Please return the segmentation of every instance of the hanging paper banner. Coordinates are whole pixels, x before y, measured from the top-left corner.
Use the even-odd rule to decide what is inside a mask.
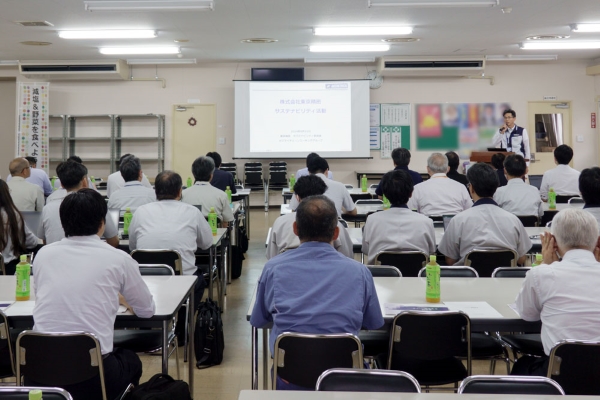
[[[49,162],[49,142],[48,138],[49,122],[49,83],[45,82],[35,82],[31,83],[21,82],[19,85],[17,129],[16,154],[20,156],[31,156],[37,158],[37,168],[44,169],[48,174]]]

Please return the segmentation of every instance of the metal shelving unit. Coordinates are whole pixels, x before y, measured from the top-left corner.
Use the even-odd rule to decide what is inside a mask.
[[[141,155],[138,156],[142,162],[146,161],[157,162],[158,166],[158,172],[164,171],[165,157],[165,116],[158,114],[129,114],[127,115],[114,115],[114,121],[115,131],[113,148],[115,152],[114,159],[115,159],[114,166],[116,169],[116,164],[121,157],[123,144],[129,142],[149,142],[147,143],[157,142],[157,154],[156,158],[151,158]],[[123,126],[123,122],[127,120],[156,120],[157,136],[128,136],[124,135],[126,130]]]

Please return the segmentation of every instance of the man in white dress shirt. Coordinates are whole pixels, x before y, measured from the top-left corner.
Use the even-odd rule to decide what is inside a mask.
[[[531,241],[521,221],[514,215],[500,208],[492,198],[499,184],[496,172],[490,165],[478,163],[468,168],[467,177],[470,183],[469,190],[474,202],[473,207],[460,213],[451,219],[438,246],[438,250],[445,255],[448,265],[464,265],[464,258],[471,250],[478,249],[499,250],[508,249],[516,251],[519,258],[518,263],[523,264],[526,259],[526,254],[532,247]]]
[[[508,181],[507,185],[497,189],[494,195],[494,200],[501,208],[518,216],[530,216],[534,215],[540,217],[543,215],[543,209],[539,191],[536,187],[525,183],[522,178],[528,173],[528,167],[523,157],[519,155],[511,155],[505,158],[504,165],[505,174]]]
[[[414,212],[408,208],[407,204],[415,186],[408,172],[401,170],[395,170],[387,173],[382,177],[381,186],[383,193],[390,202],[392,207],[388,210],[372,214],[368,217],[363,231],[362,244],[362,252],[368,255],[368,264],[374,264],[377,253],[384,251],[421,251],[428,255],[435,254],[436,244],[433,220],[421,214]]]
[[[285,250],[297,248],[300,244],[300,240],[293,230],[293,225],[296,220],[296,213],[290,213],[278,217],[273,224],[270,239],[267,245],[266,254],[268,260]],[[327,189],[325,182],[315,175],[310,175],[299,178],[294,187],[294,194],[300,203],[305,198],[316,195],[323,195]],[[334,238],[333,247],[341,253],[350,258],[354,257],[352,241],[346,228],[338,221],[339,234],[338,237]]]
[[[125,181],[122,176],[120,171],[116,171],[118,172],[113,173],[108,177],[107,182],[107,198],[110,198],[113,193],[125,186]],[[143,174],[141,182],[143,186],[148,188],[152,188],[152,186],[148,180],[145,174]],[[120,157],[119,166],[122,161],[132,154],[126,154]]]
[[[549,355],[556,342],[566,339],[600,341],[600,312],[600,297],[595,295],[600,282],[600,263],[596,260],[600,250],[597,246],[598,223],[594,217],[584,210],[572,208],[559,211],[552,221],[551,233],[542,234],[542,251],[544,263],[528,272],[515,302],[517,311],[525,321],[542,321],[541,337],[545,354]],[[512,375],[534,375],[547,376],[548,357],[524,356],[513,366]]]
[[[28,161],[23,158],[16,158],[9,163],[9,168],[12,178],[8,184],[12,199],[15,205],[19,211],[39,211],[41,212],[44,206],[44,192],[40,187],[25,180],[31,176],[31,168]]]
[[[138,207],[145,204],[157,201],[155,193],[153,189],[144,186],[141,182],[143,178],[143,173],[139,158],[133,156],[129,156],[121,161],[119,167],[120,172],[125,182],[124,187],[114,193],[108,202],[108,209],[115,209],[124,210],[129,207],[134,211]]]
[[[309,166],[310,160],[320,157],[318,154],[313,152],[308,155],[306,159],[306,167],[298,170],[295,177],[297,181],[300,177],[309,175],[308,164]],[[329,179],[333,179],[333,174],[332,172],[328,170],[326,175]]]
[[[225,229],[234,218],[233,213],[228,200],[227,194],[223,191],[216,187],[212,186],[211,181],[215,168],[214,160],[210,157],[206,156],[196,158],[192,165],[192,171],[195,181],[194,185],[184,190],[182,194],[182,201],[195,206],[200,204],[202,213],[206,218],[213,206],[217,216],[221,221],[221,226]]]
[[[528,162],[531,158],[529,140],[528,134],[526,129],[515,124],[516,116],[516,112],[511,109],[506,109],[503,113],[505,123],[493,137],[492,142],[494,147],[505,149],[510,152],[520,155]]]
[[[129,350],[113,348],[114,323],[120,303],[127,306],[140,318],[151,318],[155,312],[155,305],[151,294],[140,274],[138,265],[127,253],[112,248],[100,240],[104,230],[107,206],[101,195],[91,189],[83,189],[66,197],[62,203],[59,212],[66,238],[56,243],[43,247],[38,253],[35,260],[35,281],[33,287],[36,299],[33,311],[34,331],[51,332],[83,331],[93,333],[99,341],[103,358],[103,366],[107,398],[114,399],[131,383],[137,385],[142,374],[142,364],[138,356]],[[102,399],[99,388],[99,378],[95,377],[83,383],[63,387],[77,399]],[[25,384],[30,387],[39,385],[25,377]]]
[[[28,182],[36,185],[40,187],[43,191],[45,196],[49,196],[53,191],[51,183],[49,178],[47,174],[44,170],[36,168],[37,164],[37,159],[34,157],[28,156],[24,157],[28,162],[30,166],[30,176],[25,180]],[[7,178],[7,183],[13,178],[10,174]]]
[[[554,158],[557,165],[555,168],[549,170],[544,173],[540,187],[541,198],[547,202],[549,189],[553,188],[557,195],[574,196],[579,195],[578,181],[580,172],[572,168],[568,165],[571,161],[573,157],[573,150],[568,146],[563,144],[557,147],[554,151]]]
[[[582,170],[579,179],[579,189],[585,204],[583,208],[595,217],[600,227],[600,167],[593,167]]]
[[[446,174],[449,170],[447,157],[443,154],[439,153],[433,153],[428,157],[427,164],[427,170],[430,176],[430,179],[414,186],[413,194],[408,203],[409,209],[415,209],[420,213],[429,216],[450,215],[454,215],[471,207],[473,203],[465,186],[454,180],[448,178]]]

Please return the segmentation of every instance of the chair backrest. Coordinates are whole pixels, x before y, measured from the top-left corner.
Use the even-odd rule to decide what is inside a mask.
[[[244,183],[246,186],[262,186],[263,184],[263,178],[262,171],[250,171],[246,170],[245,172],[245,176]]]
[[[353,185],[349,184],[345,184],[343,185],[347,188],[345,189],[353,189],[354,187]]]
[[[164,264],[139,264],[139,268],[141,275],[146,276],[170,276],[175,275],[173,268],[168,265]]]
[[[317,381],[316,388],[317,391],[338,391],[361,392],[398,392],[421,393],[419,382],[410,374],[402,371],[384,370],[379,369],[375,370],[335,368],[323,372]]]
[[[355,204],[370,205],[383,205],[383,201],[379,199],[375,199],[369,198],[371,199],[357,199],[355,202]]]
[[[42,385],[63,387],[80,383],[99,376],[103,400],[107,400],[104,380],[103,359],[99,342],[93,334],[84,332],[69,332],[59,333],[37,332],[26,330],[18,336],[16,344],[16,365],[17,385],[21,384],[23,376]]]
[[[259,167],[262,168],[262,163],[260,162],[248,162],[244,164],[245,169],[246,168],[255,168]]]
[[[164,249],[136,249],[131,252],[131,257],[139,263],[137,264],[165,264],[171,267],[177,275],[181,275],[182,271],[182,261],[180,253],[176,250]]]
[[[375,258],[375,265],[389,265],[397,267],[403,275],[401,276],[410,277],[417,277],[420,270],[425,264],[428,258],[425,253],[418,251],[404,251],[400,252],[388,251],[382,251],[377,254]]]
[[[539,190],[541,186],[541,180],[542,182],[543,175],[529,175],[528,177],[530,185],[537,187]]]
[[[342,224],[345,228],[348,228],[348,225],[346,221],[340,218],[338,218],[338,222]]]
[[[556,203],[559,203],[564,204],[568,203],[571,198],[575,197],[579,197],[580,196],[572,195],[557,195],[556,198]]]
[[[224,163],[222,162],[220,167],[219,168],[219,169],[229,171],[231,172],[232,170],[235,171],[237,170],[237,164],[233,162],[229,163]]]
[[[400,271],[397,267],[385,265],[367,265],[367,267],[371,273],[373,277],[403,277]]]
[[[353,202],[354,201],[356,203],[360,201],[371,201],[372,199],[372,195],[369,193],[362,193],[354,194],[356,193],[351,193],[350,196]],[[362,203],[365,204],[380,204],[378,203]]]
[[[73,400],[72,396],[64,389],[56,387],[40,387],[6,386],[4,387],[0,387],[0,398],[4,400],[29,400],[29,392],[36,389],[42,391],[43,400]]]
[[[0,312],[0,378],[15,376],[14,351],[10,336],[9,324],[6,316],[1,310]],[[0,253],[0,259],[2,257]]]
[[[284,185],[287,187],[288,184],[287,179],[287,174],[285,170],[281,170],[283,171],[270,171],[269,174],[269,183],[271,186],[276,185]]]
[[[558,383],[551,379],[539,376],[519,376],[493,375],[477,376],[466,377],[462,382],[458,390],[458,394],[467,393],[492,394],[509,394],[532,395],[564,395],[564,392]]]
[[[583,204],[585,203],[583,199],[584,198],[578,197],[573,197],[568,200],[568,204]]]
[[[283,161],[272,161],[274,162],[270,162],[269,165],[270,168],[277,167],[281,167],[286,168],[287,166],[287,162]]]
[[[479,276],[476,270],[471,267],[465,266],[440,266],[440,277],[447,278],[455,277],[470,278],[478,278]],[[426,277],[426,267],[423,267],[419,272],[419,277]]]
[[[378,189],[376,188],[380,185],[378,184],[371,184],[369,187],[369,189],[374,189],[372,190]]]
[[[235,187],[237,189],[242,189],[243,191],[244,187],[242,184],[236,184]]]
[[[535,227],[539,226],[539,220],[538,216],[534,215],[517,215],[517,217],[522,223],[524,227]]]
[[[497,267],[492,273],[491,277],[500,278],[524,278],[531,267]]]
[[[286,332],[278,336],[275,343],[273,360],[274,366],[273,389],[278,376],[293,384],[308,388],[314,388],[320,375],[325,371],[332,368],[363,368],[362,345],[358,337],[352,334],[306,334]]]
[[[490,277],[495,268],[503,266],[507,266],[516,267],[518,258],[517,253],[513,250],[508,249],[496,250],[490,250],[474,249],[467,254],[465,258],[465,265],[473,267],[478,273],[480,277]]]
[[[34,232],[38,232],[38,230],[42,220],[41,212],[37,211],[22,211],[21,213],[26,226],[28,227],[30,231]]]
[[[410,369],[405,369],[407,363],[402,360],[425,361],[442,360],[461,355],[467,354],[467,376],[471,374],[471,350],[470,339],[471,335],[470,320],[467,314],[460,311],[429,312],[404,311],[395,316],[392,324],[387,369],[404,370],[410,373]]]
[[[563,389],[566,394],[571,395],[600,395],[600,361],[600,342],[571,340],[563,340],[554,345],[550,353],[548,372],[547,377],[556,381]]]

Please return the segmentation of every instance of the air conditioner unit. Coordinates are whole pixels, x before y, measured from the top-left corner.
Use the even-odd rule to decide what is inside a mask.
[[[126,80],[129,76],[129,67],[125,60],[53,60],[51,61],[23,61],[19,62],[19,70],[22,75],[30,79],[51,80]]]
[[[377,60],[377,71],[379,76],[414,77],[469,76],[484,73],[485,63],[485,57],[475,57],[447,56],[449,57],[382,57]]]

